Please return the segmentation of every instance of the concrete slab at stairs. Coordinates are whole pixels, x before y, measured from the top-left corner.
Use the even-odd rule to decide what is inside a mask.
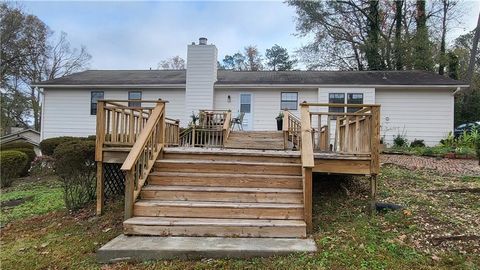
[[[99,249],[97,253],[97,260],[102,263],[108,263],[122,261],[135,261],[178,258],[183,259],[214,258],[236,258],[265,257],[275,255],[283,255],[291,253],[304,252],[316,252],[316,246],[314,240],[310,238],[303,239],[289,238],[233,238],[211,237],[163,237],[141,236],[130,236],[120,235]]]

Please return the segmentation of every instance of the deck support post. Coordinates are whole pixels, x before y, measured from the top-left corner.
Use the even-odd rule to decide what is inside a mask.
[[[96,195],[97,199],[96,204],[96,215],[102,215],[104,206],[104,182],[103,167],[103,163],[102,161],[98,161],[97,163],[96,161],[96,178],[97,182],[96,191]]]
[[[312,193],[313,195],[312,186],[312,168],[306,167],[308,168],[303,168],[303,177],[304,209],[304,217],[306,224],[306,229],[308,234],[312,232],[313,227],[312,220],[312,212],[313,204]]]
[[[134,179],[134,171],[132,170],[128,172],[127,172],[126,176],[125,195],[125,205],[124,214],[125,220],[126,220],[132,217],[133,215],[134,193],[134,184],[135,186]]]
[[[377,185],[377,175],[371,175],[370,178],[370,195],[369,210],[369,214],[372,215],[375,213],[376,209],[376,203]]]

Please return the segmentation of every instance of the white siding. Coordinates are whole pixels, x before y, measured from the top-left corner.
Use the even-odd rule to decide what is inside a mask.
[[[190,116],[194,110],[196,112],[202,109],[213,109],[214,91],[213,87],[214,83],[217,79],[217,48],[213,45],[188,45],[187,58],[186,85],[185,115],[185,118]]]
[[[376,102],[381,105],[381,135],[385,137],[386,143],[391,144],[395,136],[399,134],[404,134],[410,142],[416,139],[424,140],[426,144],[431,146],[435,145],[451,131],[453,130],[454,121],[454,98],[451,91],[438,89],[434,90],[397,90],[377,89],[376,94]]]
[[[239,114],[239,97],[240,93],[251,93],[252,95],[253,130],[276,130],[276,122],[275,117],[279,115],[280,110],[281,92],[298,92],[298,102],[300,103],[304,101],[311,102],[317,102],[317,89],[246,89],[215,89],[214,109],[220,109],[231,110],[234,117]],[[299,107],[297,111],[291,111],[299,117]],[[227,103],[228,95],[232,98],[230,103]]]
[[[120,99],[124,100],[128,98],[128,89],[45,89],[44,93],[43,116],[41,135],[42,140],[48,138],[62,136],[86,136],[95,134],[96,130],[96,115],[90,115],[90,105],[91,91],[104,91],[104,99]],[[142,90],[142,99],[147,100],[155,100],[159,98],[169,101],[166,106],[167,117],[176,119],[180,119],[182,124],[185,124],[184,114],[185,100],[185,93],[184,89],[148,89],[144,90],[138,89],[130,89],[133,90]]]

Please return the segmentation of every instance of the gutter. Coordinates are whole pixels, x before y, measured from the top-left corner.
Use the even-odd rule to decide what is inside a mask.
[[[31,86],[42,88],[118,88],[172,88],[185,88],[187,84],[133,84],[125,85],[127,84],[117,85],[113,84],[109,85],[96,85],[92,84],[90,85],[86,84],[70,85],[59,85],[55,84],[55,85],[32,84]]]
[[[470,85],[379,85],[371,84],[373,85],[351,84],[215,84],[214,87],[217,88],[272,88],[325,88],[329,87],[334,88],[349,88],[353,87],[358,88],[405,88],[416,88],[414,89],[423,88],[443,88],[447,89],[456,88],[466,88]]]

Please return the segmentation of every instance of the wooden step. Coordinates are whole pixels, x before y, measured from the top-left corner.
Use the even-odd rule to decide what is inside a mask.
[[[304,220],[279,220],[257,219],[224,219],[202,218],[179,218],[157,217],[135,217],[124,221],[124,233],[128,235],[144,235],[167,236],[208,236],[231,237],[306,237],[306,226]]]
[[[173,217],[189,217],[212,218],[235,218],[258,219],[303,219],[303,204],[269,203],[250,203],[228,202],[183,201],[172,201],[150,200],[139,200],[134,205],[134,216],[150,216]]]
[[[282,188],[287,188],[302,189],[302,176],[279,175],[269,174],[271,175],[261,174],[248,174],[212,173],[201,173],[197,172],[193,173],[189,172],[171,172],[157,171],[150,174],[148,179],[148,183],[154,185],[171,185],[202,186],[238,187],[247,187],[252,188],[259,187]]]
[[[141,195],[142,199],[172,200],[195,201],[206,201],[229,202],[256,202],[279,203],[303,203],[303,189],[265,188],[226,187],[211,187],[189,186],[171,186],[149,185],[142,188]]]
[[[192,172],[204,172],[227,173],[235,174],[237,173],[250,174],[248,173],[257,174],[271,174],[294,175],[301,175],[301,164],[281,163],[251,162],[225,161],[195,160],[157,160],[154,166],[154,171]]]
[[[300,151],[274,151],[262,150],[240,149],[200,149],[202,148],[167,148],[163,155],[163,159],[194,159],[201,160],[222,161],[220,160],[229,161],[263,162],[286,163],[300,163]]]

